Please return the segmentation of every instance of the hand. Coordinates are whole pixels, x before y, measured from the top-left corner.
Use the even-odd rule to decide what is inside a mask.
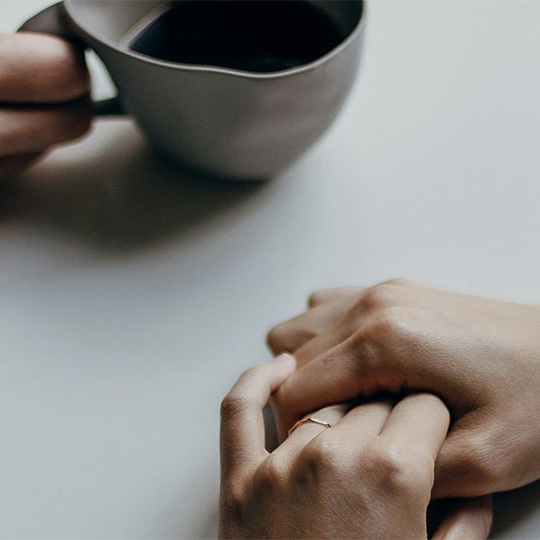
[[[410,395],[394,406],[388,401],[376,401],[352,408],[341,405],[326,408],[312,415],[332,425],[330,429],[311,423],[300,425],[271,455],[265,450],[263,410],[271,395],[295,368],[294,358],[284,355],[271,363],[252,368],[241,377],[222,403],[221,445],[222,475],[220,506],[220,538],[341,538],[372,539],[383,538],[426,539],[426,513],[433,481],[435,459],[448,429],[449,417],[447,409],[439,399],[427,394]],[[485,498],[458,504],[434,535],[437,540],[456,538],[487,538],[491,520],[489,499]]]
[[[286,350],[294,353],[299,369],[281,387],[274,398],[282,435],[293,422],[307,412],[332,403],[343,402],[384,389],[431,392],[442,397],[453,413],[454,423],[437,461],[434,497],[477,496],[520,486],[540,478],[540,423],[537,418],[540,407],[540,307],[514,304],[483,298],[448,293],[401,280],[395,280],[366,289],[339,289],[315,294],[311,300],[311,308],[304,314],[275,328],[269,335],[270,346],[276,353]]]
[[[40,155],[53,145],[79,137],[88,130],[92,115],[91,105],[87,95],[89,91],[89,79],[82,52],[73,45],[57,37],[30,33],[0,35],[0,180],[18,173],[35,161]]]

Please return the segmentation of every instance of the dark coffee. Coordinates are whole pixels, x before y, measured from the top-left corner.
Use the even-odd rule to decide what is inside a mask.
[[[283,70],[310,62],[327,53],[341,42],[343,37],[336,24],[325,12],[307,1],[297,0],[187,0],[173,2],[170,8],[147,27],[130,43],[130,47],[137,52],[168,61],[180,63],[219,66],[256,72],[269,72]]]

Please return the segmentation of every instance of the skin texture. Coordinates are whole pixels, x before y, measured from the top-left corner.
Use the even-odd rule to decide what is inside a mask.
[[[92,109],[89,97],[89,78],[82,52],[73,45],[57,37],[30,33],[0,34],[0,180],[12,177],[32,164],[52,146],[78,138],[88,131],[92,117]]]
[[[274,328],[268,336],[269,345],[276,354],[284,351],[293,352],[299,368],[283,383],[273,401],[282,437],[292,423],[308,412],[331,404],[371,395],[381,390],[432,393],[441,397],[452,412],[452,427],[437,459],[433,497],[475,497],[524,485],[540,478],[540,425],[534,416],[540,407],[540,307],[509,303],[490,299],[449,293],[402,280],[393,280],[373,287],[326,290],[312,295],[307,312]]]
[[[295,359],[285,354],[273,362],[253,368],[242,376],[222,403],[221,446],[222,473],[220,507],[220,538],[288,538],[427,539],[426,513],[433,481],[436,456],[447,433],[450,417],[442,401],[430,394],[410,395],[397,402],[382,399],[358,405],[339,405],[327,407],[312,415],[331,424],[331,429],[310,423],[301,425],[271,454],[265,450],[263,410],[271,395],[295,369]],[[488,497],[471,501],[460,501],[453,508],[434,535],[436,539],[487,539],[491,521],[491,507]]]

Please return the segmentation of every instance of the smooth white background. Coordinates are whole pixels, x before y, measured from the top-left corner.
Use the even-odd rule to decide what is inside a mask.
[[[328,286],[372,284],[398,275],[443,288],[525,302],[540,301],[540,2],[502,1],[401,1],[371,1],[364,56],[359,79],[341,117],[324,139],[296,165],[270,182],[250,186],[197,181],[153,156],[131,120],[99,120],[86,140],[58,150],[0,195],[0,537],[5,538],[207,538],[215,537],[218,478],[218,408],[221,399],[242,369],[270,358],[263,339],[270,326],[303,310],[308,292]],[[498,498],[494,538],[540,538],[539,488],[535,485]],[[9,32],[48,1],[0,0],[0,31]],[[98,77],[98,91],[105,92],[102,77]]]

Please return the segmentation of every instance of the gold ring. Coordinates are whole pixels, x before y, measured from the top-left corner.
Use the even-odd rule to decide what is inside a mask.
[[[303,419],[302,419],[298,421],[292,426],[288,432],[288,436],[290,436],[293,432],[295,430],[300,426],[304,424],[311,423],[316,424],[322,426],[326,428],[331,428],[332,426],[328,423],[318,419],[311,417]]]

